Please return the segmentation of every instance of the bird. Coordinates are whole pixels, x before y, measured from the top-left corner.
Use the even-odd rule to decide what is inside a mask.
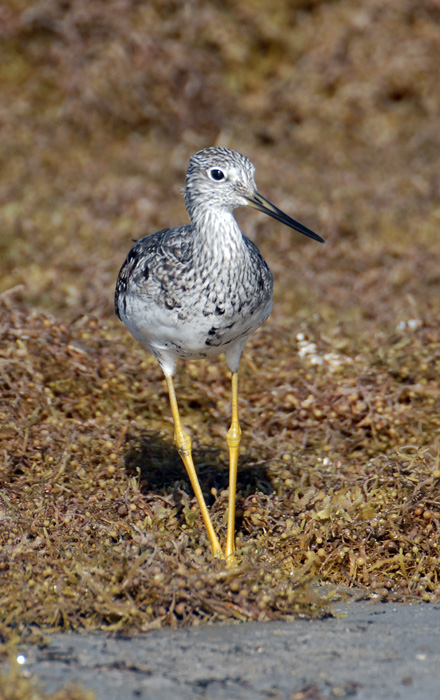
[[[120,270],[115,289],[115,312],[135,339],[156,358],[163,371],[168,390],[174,425],[175,444],[186,469],[199,506],[210,543],[213,555],[233,562],[235,549],[235,511],[238,457],[241,438],[238,405],[238,373],[240,360],[246,340],[269,318],[273,303],[273,275],[256,245],[242,233],[233,214],[237,207],[250,206],[298,232],[319,242],[324,242],[323,238],[285,213],[258,192],[255,181],[255,167],[247,157],[233,150],[222,147],[208,147],[196,153],[190,158],[183,192],[190,223],[149,234],[138,240],[131,248]],[[231,423],[227,435],[229,458],[229,483],[226,544],[223,551],[211,520],[193,462],[191,440],[182,425],[173,380],[178,360],[209,358],[223,354],[231,374]]]

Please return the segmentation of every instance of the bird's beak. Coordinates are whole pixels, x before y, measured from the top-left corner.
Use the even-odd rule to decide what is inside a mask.
[[[249,196],[245,196],[246,200],[248,201],[249,205],[261,212],[266,214],[293,229],[317,241],[324,243],[324,239],[314,232],[305,226],[290,217],[257,192],[256,192]]]

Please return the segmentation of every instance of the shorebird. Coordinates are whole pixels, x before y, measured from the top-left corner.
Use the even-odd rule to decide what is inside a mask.
[[[165,375],[174,423],[174,440],[186,469],[201,511],[213,554],[231,560],[235,549],[235,506],[238,458],[241,435],[238,412],[238,368],[245,342],[268,318],[272,309],[273,276],[255,244],[242,233],[232,212],[239,206],[250,206],[316,241],[324,242],[320,236],[290,217],[258,193],[254,179],[255,167],[244,155],[225,148],[211,147],[200,151],[190,158],[184,191],[185,203],[191,223],[174,228],[168,228],[140,238],[131,249],[120,271],[116,285],[115,302],[116,314],[142,346],[156,357]],[[183,429],[177,403],[173,380],[178,359],[198,359],[221,355],[225,355],[226,362],[232,374],[232,420],[227,435],[229,454],[229,487],[226,547],[224,554],[214,529],[193,462],[190,437]]]

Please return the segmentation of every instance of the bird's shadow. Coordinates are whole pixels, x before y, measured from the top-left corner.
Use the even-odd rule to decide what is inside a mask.
[[[194,494],[185,468],[172,440],[165,439],[156,432],[143,431],[140,435],[126,435],[123,458],[125,470],[128,476],[138,478],[141,494],[151,496],[153,493],[165,497],[171,496],[175,501],[177,491],[185,491],[192,499]],[[216,500],[216,495],[228,488],[229,474],[229,466],[226,456],[219,449],[208,447],[194,447],[193,452],[193,459],[201,487],[208,506]],[[260,464],[255,457],[249,454],[240,457],[238,467],[237,492],[243,499],[256,492],[270,494],[274,491],[267,474],[266,464]]]

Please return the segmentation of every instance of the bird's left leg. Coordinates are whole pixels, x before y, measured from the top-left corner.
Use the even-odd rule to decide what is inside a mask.
[[[232,419],[230,428],[227,434],[227,440],[229,451],[230,462],[229,479],[228,523],[227,528],[226,558],[232,557],[235,550],[235,518],[236,498],[237,470],[239,450],[241,435],[241,430],[238,417],[238,371],[232,373]]]

